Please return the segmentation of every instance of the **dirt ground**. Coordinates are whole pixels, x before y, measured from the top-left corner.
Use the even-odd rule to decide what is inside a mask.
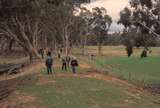
[[[40,104],[41,103],[38,103],[36,98],[27,94],[20,93],[19,91],[14,91],[9,97],[1,101],[0,100],[0,104],[1,108],[38,108]],[[28,107],[29,106],[31,107]]]
[[[28,94],[21,93],[17,90],[16,90],[10,94],[9,97],[1,101],[0,102],[0,106],[3,106],[0,108],[39,108],[40,102],[38,102],[38,99],[34,98],[36,97],[31,96]],[[127,92],[127,94],[131,95],[138,98],[138,96],[141,91],[141,90],[136,87],[136,86],[125,81],[119,79],[115,77],[107,75],[105,75],[99,72],[86,72],[88,73],[84,73],[73,75],[75,74],[69,73],[70,74],[66,73],[62,73],[56,74],[56,76],[57,77],[73,77],[90,78],[95,78],[100,80],[104,80],[108,82],[109,82],[122,86],[127,86],[130,92]],[[36,84],[39,85],[48,85],[56,83],[56,81],[52,80],[49,79],[50,76],[39,74],[37,75]],[[25,107],[29,105],[31,107]],[[55,76],[53,76],[51,77],[55,77]]]
[[[111,75],[107,75],[97,71],[92,71],[88,72],[85,72],[80,74],[64,73],[56,73],[56,75],[51,76],[54,77],[76,77],[89,78],[93,78],[106,81],[112,83],[116,84],[117,85],[123,86],[127,86],[129,92],[126,93],[135,97],[139,98],[139,94],[144,91],[142,87],[139,87],[124,80],[122,80],[118,78]],[[28,94],[19,93],[19,92],[16,88],[16,86],[13,87],[14,91],[6,98],[2,100],[0,100],[0,104],[1,108],[39,108],[40,103],[38,101],[35,97],[31,96]],[[43,75],[38,72],[42,71],[40,70],[45,67],[44,63],[40,62],[38,62],[34,64],[26,67],[22,70],[24,71],[20,73],[12,76],[6,77],[8,78],[0,77],[1,82],[7,79],[8,80],[12,80],[17,78],[20,77],[31,74],[37,74],[36,83],[38,85],[45,85],[52,84],[56,83],[56,81],[50,80],[48,76],[47,75]],[[87,64],[80,64],[80,67],[85,68],[90,68],[91,66]],[[16,82],[18,83],[14,83],[18,86],[20,82]],[[56,67],[57,67],[61,66],[57,64]],[[28,103],[30,107],[25,107],[28,106]]]

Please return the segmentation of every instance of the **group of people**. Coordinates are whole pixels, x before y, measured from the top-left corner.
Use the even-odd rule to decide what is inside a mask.
[[[76,58],[77,57],[72,57],[72,58],[69,56],[64,56],[66,57],[62,57],[62,72],[63,70],[67,71],[67,69],[71,67],[73,73],[75,74],[76,72],[76,67],[78,67],[78,62]],[[45,62],[47,70],[48,75],[49,74],[52,74],[53,70],[52,71],[53,65],[53,61],[55,60],[53,60],[51,52],[47,52],[47,57]]]

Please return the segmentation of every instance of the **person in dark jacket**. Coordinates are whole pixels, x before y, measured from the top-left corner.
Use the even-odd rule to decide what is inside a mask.
[[[67,68],[67,64],[66,59],[64,56],[62,59],[62,71],[65,70],[66,72]]]
[[[76,58],[75,57],[71,60],[71,65],[72,71],[75,75],[76,72],[76,67],[78,67],[78,62]]]
[[[47,55],[46,63],[47,71],[48,74],[52,74],[52,71],[53,59],[51,56],[51,52],[48,52]]]

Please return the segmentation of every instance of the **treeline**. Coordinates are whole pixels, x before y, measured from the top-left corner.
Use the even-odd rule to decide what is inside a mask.
[[[74,45],[81,48],[83,55],[85,51],[85,45],[97,45],[98,50],[98,54],[101,55],[103,45],[117,45],[122,44],[131,49],[131,51],[134,46],[138,47],[142,47],[146,48],[152,46],[156,46],[159,41],[160,27],[160,0],[130,0],[130,4],[132,8],[126,8],[120,12],[120,18],[118,22],[124,25],[124,29],[123,33],[108,34],[110,27],[112,23],[112,18],[108,14],[106,9],[102,7],[101,8],[97,7],[93,8],[91,11],[81,6],[82,3],[86,3],[91,2],[88,0],[0,0],[0,50],[4,53],[8,51],[12,50],[13,46],[18,48],[22,48],[25,52],[30,58],[32,60],[39,57],[38,49],[43,48],[47,48],[51,50],[56,50],[59,46],[63,47],[65,53],[67,56]]]

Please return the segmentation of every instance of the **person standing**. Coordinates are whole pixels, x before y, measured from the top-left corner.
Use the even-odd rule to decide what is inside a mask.
[[[62,57],[62,71],[65,70],[66,72],[67,68],[67,63],[65,57]]]
[[[51,52],[48,52],[47,55],[46,63],[47,71],[48,74],[52,74],[52,71],[53,59],[51,56]]]
[[[71,60],[71,65],[72,71],[75,75],[76,72],[76,67],[78,67],[78,62],[76,58],[74,58]]]
[[[70,66],[70,63],[71,59],[69,55],[67,55],[66,58],[67,68],[71,67]]]

